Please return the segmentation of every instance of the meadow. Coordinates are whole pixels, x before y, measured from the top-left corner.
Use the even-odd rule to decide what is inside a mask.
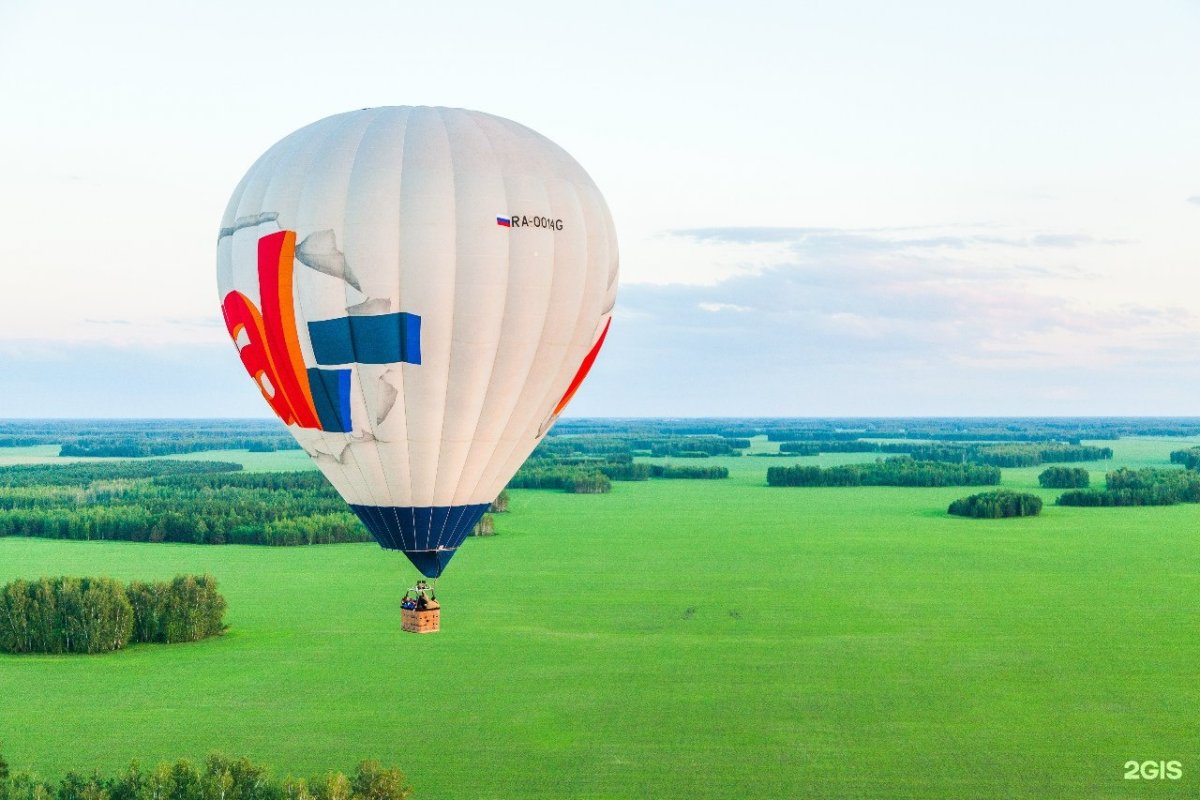
[[[604,496],[516,489],[494,537],[469,540],[439,585],[444,630],[428,637],[400,633],[398,597],[416,575],[402,556],[361,544],[282,548],[0,539],[0,581],[46,574],[109,574],[122,579],[168,578],[180,572],[211,572],[229,601],[227,636],[193,644],[136,647],[100,657],[0,657],[0,748],[12,766],[49,775],[223,751],[271,764],[281,774],[347,769],[366,756],[402,767],[421,798],[924,798],[1196,796],[1200,764],[1197,611],[1200,506],[1090,509],[1054,507],[1057,490],[1036,489],[1038,468],[1004,469],[1004,486],[1039,492],[1048,503],[1040,517],[992,521],[951,518],[945,507],[966,488],[768,488],[763,478],[768,465],[870,461],[874,454],[831,454],[796,459],[713,458],[732,472],[728,480],[619,482]],[[1096,485],[1113,466],[1166,466],[1169,451],[1196,443],[1178,439],[1119,439],[1113,462],[1088,463]],[[1127,760],[1182,761],[1183,777],[1176,781],[1124,781]],[[235,454],[251,468],[303,468],[302,453]],[[11,448],[6,458],[40,459],[34,448]]]

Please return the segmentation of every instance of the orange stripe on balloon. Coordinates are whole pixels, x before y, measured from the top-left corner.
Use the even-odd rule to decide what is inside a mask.
[[[280,308],[281,325],[293,373],[296,377],[299,390],[298,397],[293,401],[293,405],[302,404],[309,417],[313,420],[318,419],[297,334],[294,303],[294,293],[293,282],[296,232],[286,230],[279,253],[279,295],[281,299]]]
[[[589,372],[605,340],[612,318],[609,317],[599,338],[585,357],[566,392],[553,411],[552,416],[557,416],[570,401]]]
[[[295,333],[294,304],[292,281],[292,267],[295,232],[281,231],[260,238],[258,242],[258,268],[262,315],[268,347],[279,378],[278,391],[283,394],[290,406],[297,424],[303,428],[320,428],[309,389],[306,371],[297,371],[297,363],[303,368]]]

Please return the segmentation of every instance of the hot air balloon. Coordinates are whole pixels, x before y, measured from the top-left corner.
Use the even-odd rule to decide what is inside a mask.
[[[608,333],[617,284],[618,260],[614,226],[601,194],[583,168],[555,143],[512,121],[476,111],[434,107],[382,107],[337,114],[302,128],[278,142],[256,161],[234,191],[221,223],[217,251],[219,293],[224,319],[242,362],[268,404],[383,547],[403,551],[424,576],[437,578],[493,500],[556,420],[587,374]]]

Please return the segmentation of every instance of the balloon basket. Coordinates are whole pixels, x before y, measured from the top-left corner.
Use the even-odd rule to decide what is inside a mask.
[[[416,633],[431,633],[438,632],[440,628],[440,609],[420,610],[402,609],[402,631]]]
[[[401,605],[402,631],[414,633],[433,633],[440,631],[440,605],[437,601],[432,587],[422,580],[405,592]]]

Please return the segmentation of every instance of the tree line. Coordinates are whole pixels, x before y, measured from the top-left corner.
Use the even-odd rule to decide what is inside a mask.
[[[234,759],[215,753],[198,766],[187,760],[159,764],[155,769],[143,770],[136,760],[124,771],[114,775],[69,771],[56,783],[43,780],[25,771],[12,773],[0,754],[0,800],[410,800],[413,790],[403,772],[396,768],[385,768],[376,760],[361,761],[352,775],[332,771],[311,779],[274,778],[268,769],[245,758]]]
[[[953,501],[948,508],[948,514],[967,517],[992,519],[1039,515],[1043,506],[1043,500],[1036,495],[1028,493],[1019,493],[1008,490],[998,490],[973,495]]]
[[[61,445],[59,455],[65,457],[94,457],[141,458],[221,450],[232,450],[243,449],[252,452],[272,452],[280,450],[300,449],[296,441],[287,432],[276,435],[254,436],[219,436],[207,435],[202,437],[161,439],[145,436],[102,436],[80,437]]]
[[[44,577],[35,581],[15,580],[0,588],[0,651],[11,653],[102,653],[121,649],[130,643],[171,643],[200,640],[223,632],[226,603],[211,575],[179,576],[169,582],[135,582],[124,585],[109,577]]]
[[[150,455],[167,455],[211,450],[246,449],[262,451],[297,448],[295,441],[278,420],[28,420],[0,422],[0,447],[12,447],[56,444],[61,446],[61,454],[67,456],[134,457]]]
[[[992,466],[931,461],[917,461],[906,455],[877,460],[872,463],[842,465],[826,468],[800,465],[768,468],[767,481],[769,486],[833,486],[837,487],[879,485],[932,487],[937,486],[955,486],[994,485],[1000,483],[1000,470]]]
[[[154,478],[164,476],[198,475],[242,471],[242,465],[232,462],[168,460],[158,460],[35,464],[11,466],[0,469],[0,488],[8,488],[34,486],[67,486],[84,487],[99,481],[118,481]]]
[[[1106,488],[1102,490],[1077,490],[1065,492],[1056,500],[1057,504],[1065,506],[1153,506],[1200,502],[1200,473],[1190,470],[1145,468],[1136,470],[1127,468],[1122,468],[1106,474]]]
[[[781,442],[779,448],[780,452],[800,456],[811,456],[823,453],[842,453],[871,452],[908,454],[917,460],[955,462],[969,462],[1009,468],[1036,466],[1042,463],[1074,462],[1111,459],[1113,454],[1111,448],[1058,442],[1044,442],[1011,444],[891,442],[882,442],[838,439],[826,441],[814,440]]]

